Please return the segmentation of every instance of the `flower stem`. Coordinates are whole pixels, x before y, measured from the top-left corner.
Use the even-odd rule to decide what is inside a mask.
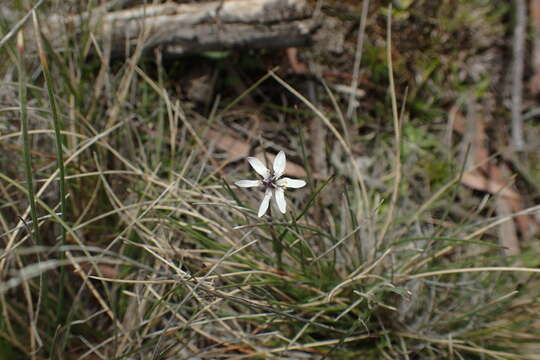
[[[281,241],[281,237],[278,237],[275,230],[274,225],[274,220],[272,212],[272,208],[271,205],[269,209],[270,225],[270,230],[272,235],[273,243],[273,249],[276,256],[276,261],[278,270],[283,270],[282,255],[283,249]]]

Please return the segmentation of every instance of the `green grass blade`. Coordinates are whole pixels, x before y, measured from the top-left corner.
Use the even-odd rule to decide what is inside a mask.
[[[36,207],[33,181],[32,164],[30,148],[30,143],[28,119],[28,98],[26,86],[26,72],[24,68],[24,63],[23,59],[24,53],[24,47],[22,33],[18,36],[17,43],[17,63],[19,86],[20,118],[23,143],[23,150],[24,164],[26,179],[26,185],[33,230],[32,237],[36,244],[40,245],[41,241],[39,235],[39,231],[37,211]]]
[[[61,219],[66,223],[67,201],[63,148],[63,138],[61,134],[63,128],[58,111],[58,106],[56,101],[52,78],[50,72],[45,52],[42,45],[37,16],[33,11],[33,21],[38,45],[39,57],[46,84],[51,111],[55,136],[56,154],[58,171],[58,175],[60,198]],[[65,267],[61,267],[60,272],[57,308],[57,324],[60,324],[64,306]],[[66,245],[66,229],[60,225],[61,245]],[[60,252],[60,260],[64,259],[64,254]]]

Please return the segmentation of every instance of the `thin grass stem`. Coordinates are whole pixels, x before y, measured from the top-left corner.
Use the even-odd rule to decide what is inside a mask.
[[[60,218],[66,223],[67,205],[67,199],[64,162],[63,145],[63,138],[62,133],[63,127],[60,118],[51,76],[45,52],[42,45],[41,37],[38,20],[35,10],[32,15],[33,19],[34,28],[38,46],[38,53],[47,88],[47,92],[51,109],[54,130],[58,175],[60,198]],[[56,312],[57,316],[56,320],[59,325],[61,322],[62,314],[64,306],[64,295],[65,279],[66,275],[64,267],[61,267],[59,280],[57,310]],[[65,245],[67,241],[66,238],[66,229],[60,225],[61,245]],[[58,255],[60,260],[64,260],[65,256],[62,252]]]
[[[21,133],[23,141],[23,152],[27,194],[30,208],[30,213],[32,221],[32,237],[35,243],[39,245],[41,244],[39,233],[38,219],[35,198],[33,182],[32,162],[31,157],[30,142],[28,118],[28,113],[27,109],[28,101],[26,85],[26,72],[24,68],[24,63],[23,59],[24,53],[24,40],[21,34],[17,39],[17,63],[19,82],[20,122],[21,120]]]

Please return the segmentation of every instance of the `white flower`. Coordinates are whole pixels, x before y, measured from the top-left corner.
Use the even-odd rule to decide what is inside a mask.
[[[286,168],[286,159],[284,151],[280,151],[274,160],[272,173],[259,159],[252,157],[248,157],[247,159],[251,166],[257,173],[263,177],[263,180],[241,180],[234,183],[240,187],[252,187],[265,186],[265,194],[258,211],[258,217],[262,217],[266,212],[273,194],[277,205],[280,212],[284,214],[286,211],[286,203],[284,193],[284,189],[289,188],[300,188],[306,185],[305,180],[293,179],[285,177],[281,178]]]

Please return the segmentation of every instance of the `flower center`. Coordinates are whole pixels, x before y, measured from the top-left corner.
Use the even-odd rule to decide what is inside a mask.
[[[270,176],[269,178],[262,180],[262,182],[265,187],[272,188],[277,188],[277,186],[275,176]]]

